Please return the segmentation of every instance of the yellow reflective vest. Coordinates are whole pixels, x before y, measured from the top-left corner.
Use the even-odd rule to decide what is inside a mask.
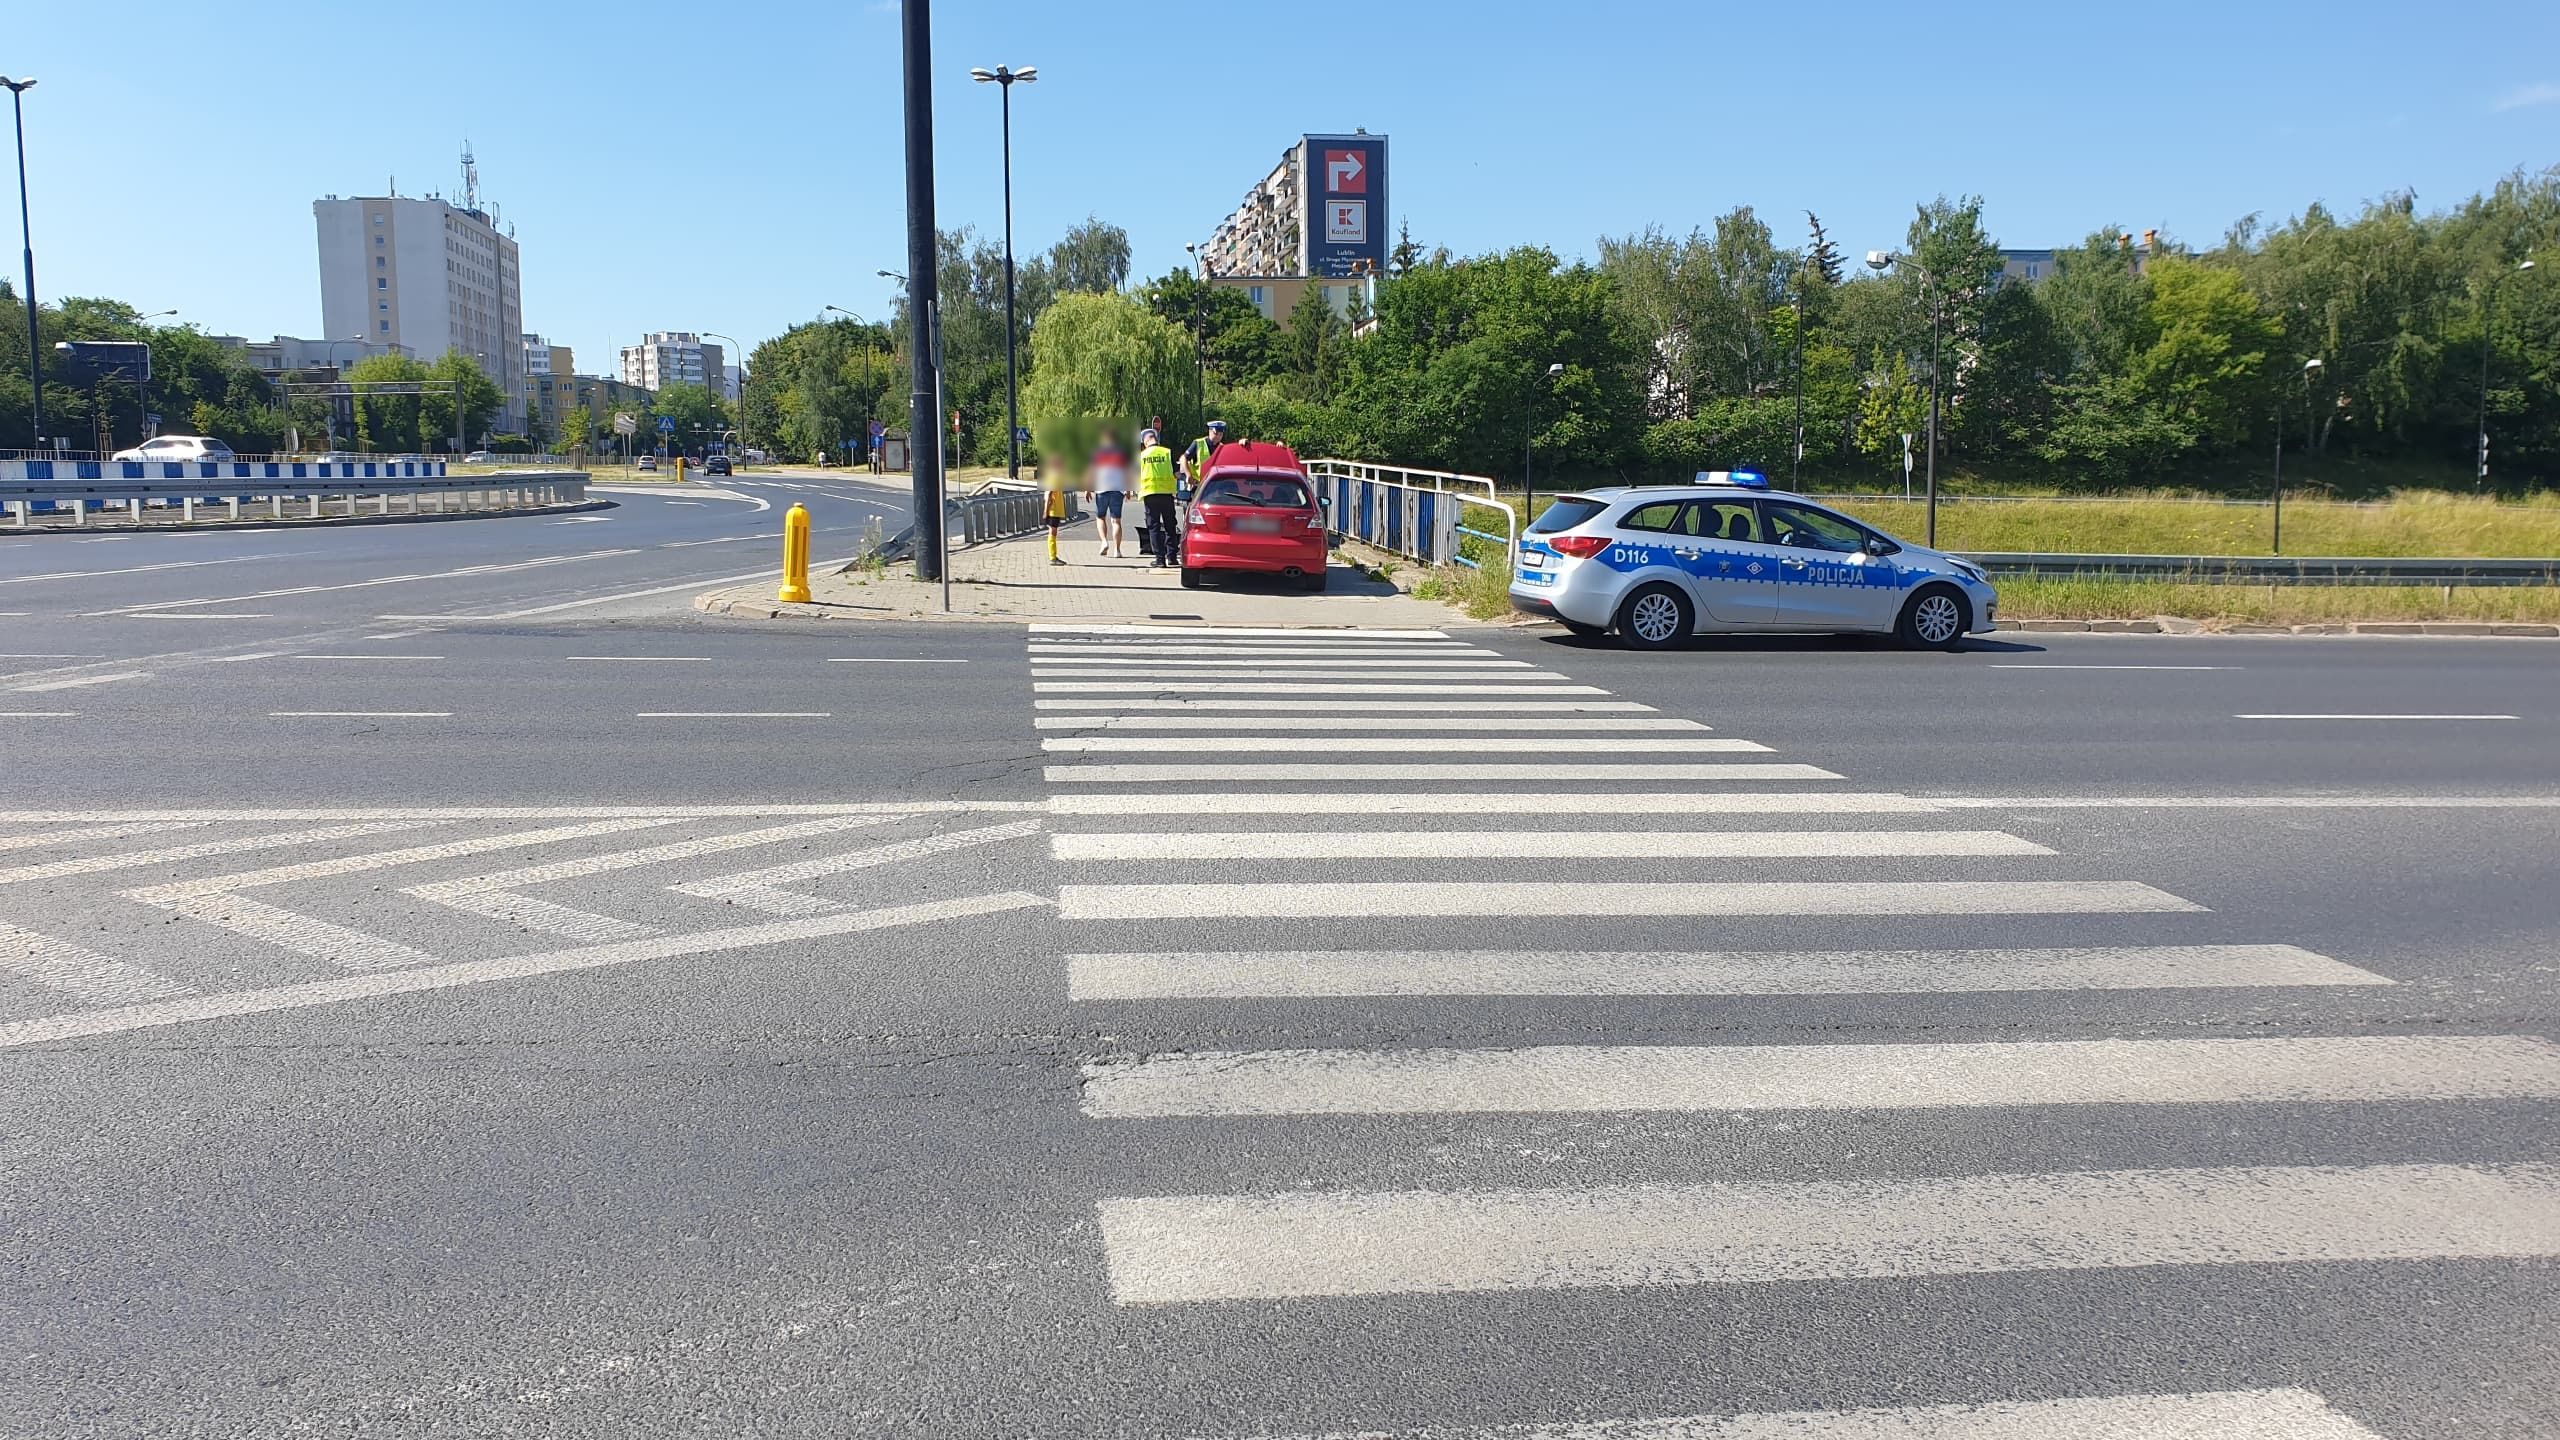
[[[1177,490],[1177,477],[1172,452],[1158,443],[1142,450],[1138,458],[1138,490],[1141,495],[1174,495]]]

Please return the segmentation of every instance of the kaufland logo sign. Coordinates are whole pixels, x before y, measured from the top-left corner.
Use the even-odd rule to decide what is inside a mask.
[[[1362,151],[1330,149],[1324,152],[1327,193],[1339,195],[1359,195],[1368,193],[1368,177],[1366,164]]]

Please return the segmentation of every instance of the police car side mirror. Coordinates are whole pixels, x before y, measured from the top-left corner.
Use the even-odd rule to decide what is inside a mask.
[[[1869,556],[1884,557],[1897,553],[1900,547],[1892,542],[1878,537],[1873,537],[1867,540],[1864,549]]]

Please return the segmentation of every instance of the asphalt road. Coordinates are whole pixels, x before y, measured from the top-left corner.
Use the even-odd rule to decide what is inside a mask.
[[[1836,644],[1733,644],[1647,657],[1516,632],[1430,639],[1078,634],[976,626],[759,627],[685,612],[682,591],[521,616],[570,599],[745,572],[666,545],[772,526],[774,513],[629,500],[602,526],[499,521],[0,551],[10,649],[96,653],[0,663],[8,763],[0,837],[0,1435],[1287,1436],[1779,1414],[1793,1419],[1609,1435],[2527,1437],[2560,1431],[2560,1062],[2553,1049],[2559,651],[2517,642],[2050,637],[1943,657]],[[118,608],[535,558],[591,545],[633,554],[260,600],[179,640]],[[171,572],[8,584],[106,554],[224,560],[261,541],[318,553]]]

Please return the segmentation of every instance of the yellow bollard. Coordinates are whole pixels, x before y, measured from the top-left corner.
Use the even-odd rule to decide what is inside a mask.
[[[810,514],[803,504],[794,504],[786,514],[784,540],[783,577],[777,600],[784,603],[808,603],[812,599],[808,583],[811,524]]]
[[[675,479],[678,484],[686,483],[686,457],[679,453],[675,458]]]

